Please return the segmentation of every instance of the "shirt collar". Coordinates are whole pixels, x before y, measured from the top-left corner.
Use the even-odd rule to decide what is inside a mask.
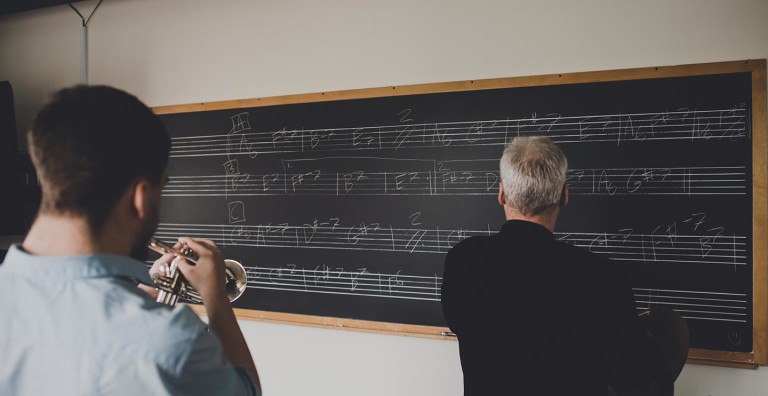
[[[17,245],[13,245],[9,250],[0,269],[17,273],[21,275],[74,279],[79,278],[116,277],[130,278],[148,285],[153,285],[145,264],[140,261],[124,256],[107,254],[95,255],[63,256],[40,256],[30,254],[24,251]]]
[[[554,238],[554,234],[547,228],[539,224],[533,222],[522,220],[508,220],[503,225],[499,233],[503,235],[508,234],[527,235],[543,237]]]

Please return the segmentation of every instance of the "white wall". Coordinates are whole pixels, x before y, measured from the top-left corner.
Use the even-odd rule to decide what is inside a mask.
[[[768,58],[768,2],[761,0],[658,0],[636,1],[596,0],[566,1],[538,0],[391,0],[385,1],[363,0],[106,0],[91,21],[91,83],[109,84],[128,90],[152,106],[407,84],[760,58]],[[241,323],[264,380],[268,395],[427,395],[442,396],[461,395],[461,374],[456,343],[450,342],[250,322]],[[28,122],[48,91],[79,82],[80,41],[78,16],[65,6],[0,17],[0,80],[10,80],[15,89],[20,130]],[[768,386],[767,370],[745,370],[687,365],[677,383],[677,395],[761,395]],[[95,0],[75,4],[87,13],[94,7]],[[553,381],[561,369],[554,360],[552,368]]]

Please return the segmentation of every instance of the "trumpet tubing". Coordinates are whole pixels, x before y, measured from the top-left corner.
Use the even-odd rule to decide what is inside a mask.
[[[167,244],[155,238],[149,238],[148,247],[159,254],[172,254],[177,257],[172,261],[167,274],[159,276],[155,281],[155,285],[159,292],[157,301],[174,307],[180,298],[196,304],[203,303],[202,297],[188,282],[178,268],[177,264],[180,259],[184,259],[193,264],[197,264],[197,258],[190,249],[178,250]],[[247,274],[242,264],[234,260],[225,259],[226,292],[230,302],[237,300],[245,291],[247,284]]]

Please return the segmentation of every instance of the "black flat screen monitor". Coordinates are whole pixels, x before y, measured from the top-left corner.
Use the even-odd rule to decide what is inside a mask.
[[[13,90],[9,81],[0,81],[0,184],[2,193],[0,193],[0,236],[22,235],[26,231],[22,198],[22,189],[19,170],[19,151],[14,110]]]

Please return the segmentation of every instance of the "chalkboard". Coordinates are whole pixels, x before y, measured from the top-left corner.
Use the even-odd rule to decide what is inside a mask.
[[[638,310],[661,304],[679,311],[691,328],[691,358],[706,363],[745,365],[766,363],[765,60],[417,85],[155,108],[172,136],[173,144],[158,236],[170,240],[181,235],[210,238],[221,246],[226,257],[245,263],[249,288],[235,304],[241,317],[440,337],[446,330],[439,299],[445,253],[466,236],[495,234],[505,220],[497,201],[499,159],[506,141],[516,136],[542,135],[551,137],[566,152],[571,202],[558,219],[556,238],[609,257],[630,275]]]

